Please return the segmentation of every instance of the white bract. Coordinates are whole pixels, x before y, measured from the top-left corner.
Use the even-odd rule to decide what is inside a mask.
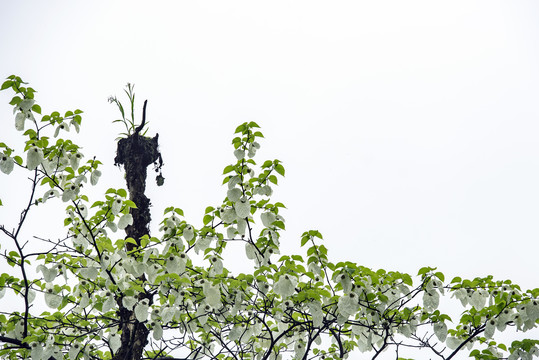
[[[4,173],[9,175],[12,171],[14,167],[14,160],[6,155],[1,155],[0,158],[0,171],[2,171]]]
[[[210,285],[209,282],[205,281],[203,285],[203,292],[206,298],[206,302],[213,308],[218,309],[222,307],[221,296],[219,289],[217,286]]]
[[[341,296],[338,302],[338,309],[340,314],[347,319],[350,316],[354,314],[358,311],[359,307],[358,299],[356,294],[354,293],[350,293],[343,296]]]
[[[193,239],[194,237],[194,229],[192,225],[186,225],[183,231],[183,236],[186,241],[189,241]]]
[[[80,189],[78,185],[73,184],[69,184],[65,189],[64,187],[64,191],[62,195],[62,201],[65,202],[69,201],[73,201],[76,199]]]
[[[265,212],[260,215],[260,217],[262,222],[265,227],[270,227],[276,219],[276,215],[274,213],[270,212]]]
[[[35,169],[42,163],[43,159],[43,153],[41,149],[35,146],[32,146],[27,152],[27,167],[30,171]]]
[[[284,298],[286,298],[292,295],[295,291],[295,286],[297,281],[298,280],[293,277],[287,274],[280,276],[278,281],[274,284],[274,289],[275,293],[283,297]]]
[[[437,338],[442,342],[443,342],[446,340],[448,332],[447,327],[447,325],[443,322],[438,322],[434,324],[434,332]]]
[[[228,190],[227,195],[228,199],[233,202],[234,202],[238,201],[241,197],[242,196],[242,192],[241,189],[237,188],[233,188],[233,189]]]
[[[120,335],[116,332],[112,332],[109,336],[108,340],[109,342],[109,346],[110,346],[112,351],[115,352],[120,348],[121,344],[121,339]]]
[[[101,175],[101,171],[94,169],[91,174],[90,178],[90,182],[92,185],[96,185],[98,182]]]
[[[143,322],[147,320],[148,315],[149,303],[148,299],[142,299],[135,307],[134,313],[135,312],[136,317],[139,322]]]
[[[131,214],[125,214],[121,216],[118,222],[118,228],[122,230],[126,228],[128,226],[133,224],[133,218]]]
[[[112,214],[117,215],[121,210],[123,206],[123,203],[121,199],[117,198],[112,200],[111,210]]]
[[[62,297],[58,295],[54,292],[53,288],[47,288],[45,292],[44,299],[45,297],[45,302],[49,307],[56,310],[61,303],[62,299]]]

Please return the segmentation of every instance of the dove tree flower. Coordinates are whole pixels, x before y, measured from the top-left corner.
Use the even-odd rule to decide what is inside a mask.
[[[404,273],[364,267],[354,261],[332,262],[320,231],[306,230],[299,239],[304,254],[281,254],[280,239],[285,229],[284,204],[273,200],[273,190],[286,172],[280,160],[267,160],[257,166],[256,154],[263,136],[255,122],[244,123],[236,128],[230,165],[223,169],[223,201],[206,207],[201,222],[186,220],[181,209],[172,205],[166,209],[155,237],[149,232],[149,200],[134,190],[128,179],[127,189],[109,188],[104,195],[91,202],[92,188],[101,178],[103,167],[97,159],[86,160],[79,147],[63,136],[73,127],[78,133],[82,123],[81,110],[43,115],[32,90],[18,76],[10,76],[0,88],[14,90],[15,128],[22,131],[21,153],[0,141],[0,176],[11,176],[19,171],[29,172],[30,195],[18,224],[0,224],[2,252],[0,258],[13,271],[0,274],[0,359],[100,359],[129,360],[173,358],[192,359],[332,359],[355,358],[360,351],[364,358],[377,358],[391,348],[392,358],[454,358],[462,352],[475,359],[530,359],[539,353],[539,339],[521,338],[506,346],[498,336],[510,328],[527,334],[539,325],[539,289],[524,290],[509,280],[499,281],[489,276],[472,279],[454,278],[447,282],[443,273],[432,267],[422,267],[415,277]],[[64,235],[55,240],[42,239],[28,216],[37,207],[65,206]],[[126,90],[131,106],[125,108],[116,97],[110,99],[120,110],[127,134],[118,144],[151,144],[158,140],[139,133],[146,123],[136,126],[133,85]],[[243,242],[245,250],[234,255],[252,267],[247,273],[233,273],[226,267],[231,263],[225,250],[231,242]],[[439,304],[443,301],[452,302],[456,311],[450,314]],[[118,154],[117,160],[128,173],[126,153]],[[155,161],[158,168],[160,155],[153,153],[141,169]],[[23,308],[15,309],[7,299],[15,296]],[[40,243],[22,234],[29,231]]]

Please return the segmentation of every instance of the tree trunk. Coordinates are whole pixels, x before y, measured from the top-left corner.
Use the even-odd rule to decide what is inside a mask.
[[[149,235],[149,225],[151,218],[149,207],[151,202],[145,195],[145,185],[147,174],[147,168],[150,164],[159,162],[159,168],[162,164],[161,156],[158,150],[158,134],[153,138],[146,137],[139,135],[139,128],[134,133],[118,142],[117,155],[115,159],[116,165],[124,165],[127,185],[131,200],[136,204],[137,208],[129,209],[134,223],[126,228],[126,238],[133,238],[138,244],[126,243],[126,248],[128,252],[140,246],[140,238],[145,235]],[[145,324],[137,321],[134,312],[124,307],[122,303],[122,299],[118,299],[121,336],[121,347],[114,355],[113,360],[140,360],[143,355],[144,348],[148,342],[149,331]],[[139,295],[139,300],[147,298],[151,304],[152,300],[149,294],[144,294]]]

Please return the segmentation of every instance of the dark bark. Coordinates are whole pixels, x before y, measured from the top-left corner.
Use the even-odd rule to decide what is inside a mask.
[[[147,168],[150,164],[160,162],[161,156],[158,150],[158,134],[153,138],[142,136],[136,132],[126,138],[121,139],[118,143],[117,154],[115,161],[115,165],[123,165],[126,173],[126,180],[131,200],[136,204],[137,208],[130,211],[133,217],[133,224],[126,228],[127,237],[132,237],[140,246],[140,237],[149,234],[149,224],[151,220],[150,209],[150,201],[145,195],[145,185],[147,174]],[[133,250],[134,246],[133,244],[127,250]]]
[[[158,148],[158,134],[153,138],[146,137],[139,134],[145,123],[145,113],[146,103],[145,101],[142,123],[134,133],[118,142],[117,153],[115,159],[115,165],[124,165],[127,185],[131,200],[137,205],[136,209],[129,209],[134,223],[126,228],[126,238],[133,238],[137,244],[126,243],[126,250],[131,251],[140,246],[140,238],[145,235],[149,235],[149,225],[151,220],[150,209],[150,201],[145,195],[145,185],[147,174],[147,168],[151,163],[156,163],[156,170],[162,166],[162,160]],[[113,360],[141,360],[144,348],[148,342],[149,331],[145,324],[137,321],[134,312],[124,307],[122,303],[122,299],[118,299],[121,335],[121,347],[114,355]],[[147,298],[151,302],[150,294],[140,294],[139,299]]]

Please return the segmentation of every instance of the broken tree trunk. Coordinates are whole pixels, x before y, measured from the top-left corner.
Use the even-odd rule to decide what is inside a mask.
[[[147,173],[147,168],[151,163],[156,163],[156,169],[161,167],[162,163],[161,156],[158,150],[158,134],[152,138],[139,135],[145,123],[146,101],[144,105],[142,124],[132,134],[118,142],[117,153],[115,159],[115,164],[124,166],[126,177],[127,186],[131,200],[136,204],[137,208],[129,209],[134,223],[126,228],[126,238],[133,238],[137,245],[130,243],[126,243],[126,249],[128,253],[137,248],[141,245],[140,238],[150,234],[149,227],[151,217],[149,208],[151,202],[145,195],[145,188]],[[121,297],[117,301],[120,309],[119,313],[121,336],[121,346],[114,355],[113,360],[142,360],[144,348],[148,342],[149,331],[145,324],[137,321],[134,311],[128,309],[123,306]],[[148,299],[150,305],[152,301],[150,294],[141,293],[138,300]]]

